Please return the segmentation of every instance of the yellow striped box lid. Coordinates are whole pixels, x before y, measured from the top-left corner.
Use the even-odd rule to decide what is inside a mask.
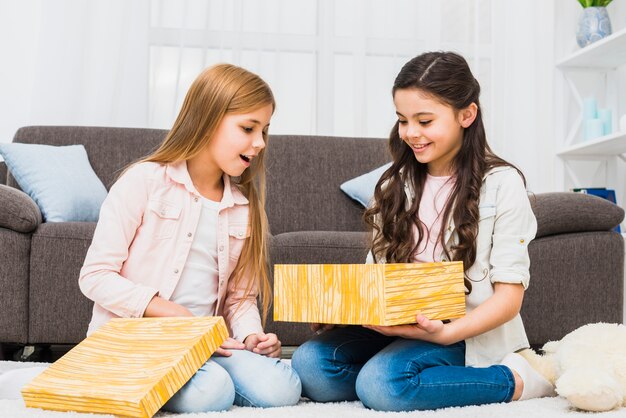
[[[27,407],[59,411],[69,411],[111,414],[121,417],[152,417],[196,372],[228,337],[228,332],[222,317],[173,318],[151,318],[113,319],[92,334],[59,359],[22,389],[22,394]]]

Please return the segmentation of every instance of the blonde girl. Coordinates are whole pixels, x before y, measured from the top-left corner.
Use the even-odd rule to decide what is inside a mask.
[[[205,69],[192,84],[173,127],[155,152],[127,169],[112,187],[101,209],[99,220],[79,278],[82,293],[95,302],[88,335],[112,318],[124,318],[223,315],[231,336],[182,388],[162,408],[172,412],[200,412],[225,410],[234,405],[269,407],[292,405],[298,402],[301,390],[299,378],[288,365],[280,361],[281,344],[276,334],[264,333],[256,297],[262,301],[263,318],[267,313],[269,301],[267,262],[268,225],[264,209],[264,156],[270,122],[275,106],[273,95],[268,85],[256,75],[233,65],[222,64]]]

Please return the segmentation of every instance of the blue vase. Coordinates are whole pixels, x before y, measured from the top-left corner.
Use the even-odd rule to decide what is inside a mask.
[[[607,11],[605,7],[589,7],[583,8],[583,12],[580,18],[577,30],[576,37],[578,45],[582,48],[592,43],[610,35],[612,31],[611,25]]]

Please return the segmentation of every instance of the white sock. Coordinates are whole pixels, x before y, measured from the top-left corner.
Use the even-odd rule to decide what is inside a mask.
[[[517,373],[521,378],[524,384],[522,394],[519,400],[524,400],[543,397],[556,396],[555,390],[553,385],[536,371],[524,357],[516,353],[510,353],[502,360],[501,364],[506,366]]]
[[[23,368],[11,370],[4,373],[0,374],[0,399],[9,399],[13,400],[18,399],[22,399],[21,393],[21,389],[35,377],[45,370],[47,366],[39,367]]]

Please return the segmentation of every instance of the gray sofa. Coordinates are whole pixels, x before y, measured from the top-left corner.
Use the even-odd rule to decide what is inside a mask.
[[[624,245],[621,235],[610,230],[624,218],[624,210],[597,197],[570,193],[535,194],[531,199],[538,221],[538,237],[530,244],[531,270],[531,285],[525,297],[522,314],[530,341],[534,346],[555,339],[584,324],[597,321],[622,322],[623,313]],[[367,238],[361,218],[362,208],[340,191],[339,184],[388,162],[386,140],[377,139],[274,135],[270,138],[267,155],[267,211],[272,234],[270,254],[272,263],[360,263],[365,261]],[[49,344],[75,344],[84,338],[91,315],[92,303],[81,294],[77,283],[78,275],[95,227],[94,223],[41,223],[41,216],[35,203],[19,190],[13,178],[2,164],[0,177],[0,343],[28,345]],[[20,128],[15,135],[13,142],[59,145],[84,144],[92,167],[108,189],[126,165],[151,151],[164,137],[166,131],[149,129],[41,126]],[[305,324],[275,323],[269,318],[267,329],[277,333],[285,345],[299,345],[312,335]]]

